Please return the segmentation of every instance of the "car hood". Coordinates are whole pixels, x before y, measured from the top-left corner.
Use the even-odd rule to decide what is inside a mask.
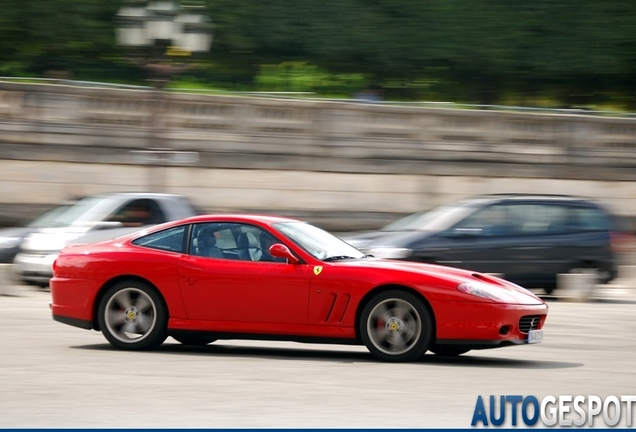
[[[64,227],[62,228],[43,228],[28,235],[24,240],[21,246],[21,251],[59,251],[70,241],[86,233],[91,228],[87,227]]]
[[[16,248],[27,235],[34,230],[33,228],[23,227],[18,228],[8,228],[0,229],[0,249],[9,248]]]
[[[14,228],[6,228],[0,229],[0,239],[17,238],[21,239],[26,236],[34,230],[34,228],[24,227],[18,227]]]
[[[34,228],[24,227],[16,227],[12,228],[4,228],[0,229],[0,238],[11,237],[22,237],[26,235],[34,230]]]
[[[386,283],[393,283],[403,280],[418,281],[417,287],[422,279],[426,281],[421,285],[434,286],[436,290],[460,296],[465,299],[514,304],[535,305],[541,305],[545,304],[541,299],[528,290],[513,283],[497,277],[478,272],[433,264],[428,264],[376,258],[366,258],[366,259],[336,262],[335,265],[370,269],[374,269],[386,276]],[[459,293],[458,286],[463,284],[465,288],[472,288],[473,292],[485,292],[491,294],[493,298],[483,298],[463,293]]]
[[[345,234],[338,237],[353,246],[363,251],[367,251],[374,247],[382,247],[386,246],[393,247],[402,247],[411,243],[416,239],[421,239],[431,234],[429,231],[376,231],[354,234]]]

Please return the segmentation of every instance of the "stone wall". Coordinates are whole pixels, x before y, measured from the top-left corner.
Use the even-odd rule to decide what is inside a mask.
[[[586,115],[433,108],[331,101],[275,99],[213,95],[195,95],[149,91],[0,83],[0,223],[19,223],[37,211],[73,197],[113,191],[163,191],[185,194],[206,211],[267,211],[302,217],[336,230],[374,228],[402,214],[423,210],[444,202],[480,194],[513,192],[569,194],[597,199],[609,204],[619,215],[636,217],[636,119]]]

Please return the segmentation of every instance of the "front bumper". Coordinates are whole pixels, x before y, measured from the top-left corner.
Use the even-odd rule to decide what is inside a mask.
[[[548,310],[548,306],[544,304],[530,305],[504,304],[499,303],[441,302],[434,305],[437,324],[436,345],[461,346],[472,349],[480,349],[523,344],[529,343],[529,330],[541,330],[546,322]]]

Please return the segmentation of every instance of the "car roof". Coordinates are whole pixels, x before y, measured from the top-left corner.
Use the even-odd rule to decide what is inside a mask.
[[[503,193],[499,194],[489,194],[467,199],[466,201],[474,202],[479,201],[490,202],[513,201],[531,201],[535,200],[540,201],[570,202],[583,203],[597,205],[597,204],[594,200],[570,195],[550,194],[535,194],[513,193]]]
[[[105,193],[91,196],[94,197],[122,199],[139,198],[184,198],[183,195],[164,193],[146,192],[116,192],[114,193]]]
[[[283,216],[268,214],[246,213],[224,213],[220,214],[209,214],[194,216],[178,221],[181,223],[196,223],[207,222],[222,221],[245,222],[259,222],[266,225],[269,225],[277,223],[290,222],[303,222],[303,221],[296,219]]]

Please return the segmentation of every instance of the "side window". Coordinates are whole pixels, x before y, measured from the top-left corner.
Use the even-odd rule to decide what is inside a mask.
[[[511,217],[515,221],[514,230],[516,234],[525,235],[540,235],[559,234],[567,232],[568,228],[568,207],[556,204],[518,204],[516,205],[511,205]]]
[[[136,239],[132,241],[132,244],[139,246],[155,249],[174,252],[183,252],[185,226],[179,226],[147,235]]]
[[[198,256],[258,262],[264,261],[271,262],[282,262],[286,261],[271,256],[268,251],[270,246],[278,241],[270,234],[258,227],[252,225],[236,223],[203,223],[194,225],[191,236],[191,254]]]
[[[122,223],[122,225],[131,227],[138,226],[153,225],[165,222],[167,221],[164,213],[159,206],[157,202],[151,199],[137,199],[127,203],[115,212],[108,220]]]
[[[573,218],[572,219],[572,230],[577,232],[586,231],[606,231],[610,230],[610,223],[608,218],[604,212],[597,208],[580,207],[572,209]]]
[[[510,230],[510,222],[507,205],[493,205],[477,211],[455,226],[454,230],[459,233],[464,232],[468,234],[487,236],[500,236],[509,234]]]
[[[236,247],[231,231],[227,224],[211,223],[194,224],[191,234],[190,245],[191,243],[190,253],[193,255],[211,258],[230,258]]]

